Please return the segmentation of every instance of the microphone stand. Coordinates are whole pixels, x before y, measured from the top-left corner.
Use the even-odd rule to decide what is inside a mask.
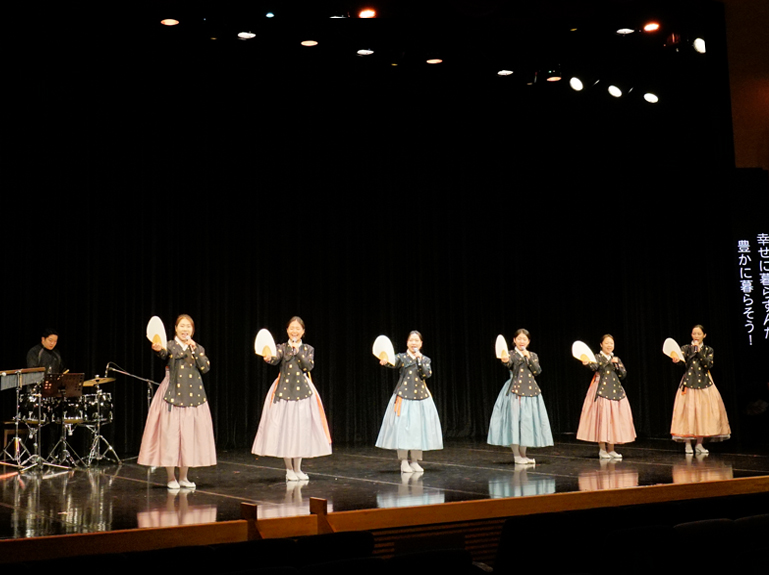
[[[114,367],[108,368],[115,373],[118,373],[126,376],[147,383],[147,413],[149,411],[154,393],[153,386],[157,387],[161,384],[153,380],[142,377]],[[127,458],[126,461],[138,458],[138,454],[136,457]]]

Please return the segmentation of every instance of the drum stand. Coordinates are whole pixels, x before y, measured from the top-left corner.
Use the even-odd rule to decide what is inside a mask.
[[[75,427],[84,421],[82,412],[68,413],[67,409],[81,404],[72,402],[72,398],[80,399],[82,395],[83,374],[66,373],[49,375],[44,382],[43,389],[43,395],[53,398],[58,398],[58,403],[51,412],[52,421],[56,421],[54,416],[56,409],[60,409],[61,435],[59,440],[50,451],[47,460],[50,465],[56,465],[66,468],[76,467],[82,461],[73,448],[67,441],[67,437],[72,435]]]
[[[28,439],[32,439],[35,453],[33,456],[29,451],[22,441],[19,435],[20,422],[22,421],[21,410],[21,388],[17,387],[16,400],[16,413],[13,418],[14,426],[14,435],[9,442],[3,449],[3,464],[14,466],[22,472],[43,462],[39,454],[39,444],[37,440],[37,433],[41,427],[42,411],[42,404],[38,400],[38,417],[37,421],[24,421],[28,431]],[[41,398],[38,392],[36,397]]]
[[[46,424],[47,417],[43,410],[43,400],[39,383],[43,380],[45,368],[28,368],[4,371],[0,373],[0,388],[4,390],[12,387],[16,389],[16,413],[13,419],[15,427],[14,436],[3,449],[4,460],[0,463],[17,468],[21,473],[37,466],[51,465],[41,457],[39,439],[41,434],[41,430]],[[21,399],[23,386],[34,385],[27,397],[38,398],[33,403],[37,411],[34,418],[31,411],[25,419],[21,412]],[[29,451],[19,436],[19,430],[20,422],[27,426],[28,437],[33,443],[33,453]]]
[[[121,464],[122,462],[109,442],[101,433],[102,414],[101,410],[103,395],[100,387],[97,385],[96,402],[96,420],[95,425],[86,423],[85,427],[91,431],[93,437],[90,449],[88,454],[84,460],[86,467],[90,467],[94,460],[99,461],[105,459]],[[101,452],[102,441],[104,445],[104,452]],[[112,458],[108,457],[111,452]]]
[[[72,435],[75,427],[82,422],[82,419],[65,419],[65,412],[64,410],[65,404],[62,400],[60,407],[62,411],[61,416],[61,436],[58,442],[54,446],[48,456],[47,461],[50,465],[59,466],[65,468],[69,468],[76,467],[82,460],[68,442],[67,437]]]

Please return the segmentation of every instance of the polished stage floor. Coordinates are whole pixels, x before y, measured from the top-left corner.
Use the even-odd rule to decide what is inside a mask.
[[[425,453],[424,474],[402,475],[394,453],[371,447],[336,447],[333,456],[304,461],[303,470],[311,476],[308,482],[286,482],[282,461],[274,458],[256,458],[245,450],[219,452],[218,466],[191,470],[190,478],[197,483],[197,490],[167,491],[165,470],[141,467],[131,458],[119,464],[102,463],[89,468],[58,470],[51,468],[33,469],[19,475],[13,467],[0,466],[0,538],[15,538],[221,521],[240,518],[240,502],[257,503],[259,518],[309,514],[309,497],[326,498],[329,511],[336,511],[434,504],[449,502],[676,483],[684,483],[769,475],[769,452],[739,453],[735,443],[712,444],[708,456],[686,456],[681,445],[668,441],[641,441],[619,449],[625,459],[618,462],[599,461],[594,445],[577,442],[572,436],[561,436],[554,447],[529,451],[537,465],[524,467],[514,465],[511,451],[480,442],[448,441],[443,451]]]

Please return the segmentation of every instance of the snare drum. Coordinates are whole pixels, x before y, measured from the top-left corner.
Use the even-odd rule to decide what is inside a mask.
[[[26,394],[21,398],[20,405],[20,420],[30,425],[43,425],[47,424],[50,418],[50,407],[46,401],[38,394]]]
[[[111,423],[113,420],[113,404],[111,394],[103,392],[100,394],[83,395],[84,403],[85,423],[92,424],[99,422],[102,424]]]
[[[57,398],[50,398],[51,404],[52,421],[57,424],[78,424],[83,422],[83,401],[84,397],[72,397],[63,399]]]

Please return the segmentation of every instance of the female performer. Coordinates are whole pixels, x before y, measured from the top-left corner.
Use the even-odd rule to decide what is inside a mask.
[[[287,328],[288,342],[277,346],[275,357],[264,356],[264,360],[272,365],[280,365],[280,373],[267,394],[252,452],[257,455],[284,458],[287,481],[309,480],[309,476],[301,470],[301,459],[331,455],[331,441],[324,409],[319,395],[310,378],[310,372],[314,366],[314,348],[302,342],[306,326],[300,317],[294,316],[289,322]]]
[[[176,338],[167,342],[167,350],[158,343],[153,343],[152,348],[161,359],[168,361],[165,378],[154,396],[147,418],[138,461],[142,465],[167,468],[168,489],[195,488],[195,484],[188,479],[188,467],[216,466],[216,450],[211,415],[201,375],[209,371],[211,363],[206,356],[204,348],[193,340],[194,322],[189,315],[183,314],[177,317],[175,326]],[[175,475],[175,467],[179,467],[179,480]]]
[[[702,446],[703,439],[707,438],[712,441],[721,441],[729,439],[731,432],[723,400],[713,381],[709,371],[713,364],[714,349],[702,343],[706,335],[702,325],[695,325],[691,334],[692,340],[691,345],[685,345],[681,348],[686,366],[686,371],[680,382],[675,399],[671,428],[672,440],[685,442],[685,453],[692,454],[691,440],[696,439],[696,453],[706,455],[709,451]],[[676,357],[672,361],[678,364],[680,360]]]
[[[401,473],[424,472],[420,464],[424,451],[443,449],[442,432],[440,420],[432,397],[424,381],[432,376],[431,359],[421,354],[421,350],[423,342],[421,332],[411,330],[407,342],[407,352],[396,354],[395,365],[389,364],[385,358],[380,361],[381,365],[400,370],[399,380],[387,407],[376,443],[379,448],[397,450],[397,456],[401,463]]]
[[[620,381],[626,377],[626,368],[620,359],[613,354],[614,346],[614,337],[607,333],[601,340],[601,351],[596,358],[596,362],[582,361],[595,373],[593,377],[584,402],[576,439],[599,443],[599,459],[610,459],[621,460],[623,456],[615,451],[615,444],[631,443],[636,437],[631,408],[624,389]]]
[[[542,372],[537,355],[527,349],[530,342],[530,333],[525,329],[518,329],[514,336],[515,349],[510,350],[507,359],[503,356],[500,361],[510,370],[510,378],[504,384],[493,409],[487,441],[491,445],[509,446],[513,450],[515,464],[534,464],[535,460],[526,456],[526,447],[538,447],[553,446],[553,440],[546,408],[541,395],[541,391],[535,379]]]

